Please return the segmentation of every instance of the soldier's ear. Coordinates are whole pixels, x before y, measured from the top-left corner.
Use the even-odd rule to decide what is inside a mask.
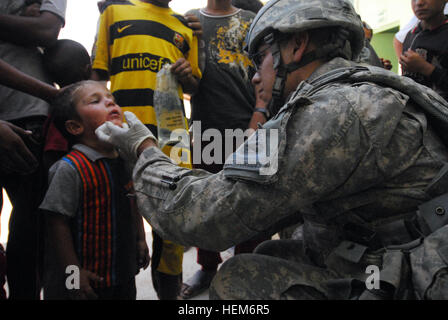
[[[293,42],[293,58],[295,62],[300,62],[304,54],[308,51],[309,43],[309,34],[306,32],[302,32],[293,36],[292,40]]]

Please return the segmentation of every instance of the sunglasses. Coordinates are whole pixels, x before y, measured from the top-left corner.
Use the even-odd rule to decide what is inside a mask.
[[[266,51],[271,48],[268,45],[266,48],[254,54],[250,55],[250,58],[256,71],[258,71],[261,66],[266,55]]]

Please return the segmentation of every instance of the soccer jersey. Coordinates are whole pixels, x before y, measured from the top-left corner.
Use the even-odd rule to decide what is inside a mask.
[[[186,26],[183,17],[177,15],[169,8],[163,8],[137,0],[133,0],[122,3],[113,3],[106,8],[101,17],[96,54],[92,68],[105,70],[109,72],[111,83],[111,90],[115,97],[118,104],[125,110],[135,113],[139,119],[149,127],[153,133],[157,135],[157,128],[156,115],[153,106],[153,96],[156,83],[156,75],[165,63],[173,63],[183,57],[190,62],[194,76],[201,78],[201,72],[198,66],[198,51],[197,38],[193,36],[193,31]],[[179,98],[183,101],[183,92],[179,88]]]

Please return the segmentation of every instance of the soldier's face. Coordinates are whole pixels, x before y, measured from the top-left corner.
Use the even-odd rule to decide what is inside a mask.
[[[273,58],[270,46],[262,44],[259,49],[255,59],[254,60],[255,67],[257,68],[257,71],[252,79],[252,82],[255,88],[257,98],[258,98],[268,103],[272,98],[272,92],[275,80],[276,72],[273,66]]]

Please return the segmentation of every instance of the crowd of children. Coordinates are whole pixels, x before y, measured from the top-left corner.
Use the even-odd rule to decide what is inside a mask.
[[[59,32],[65,23],[66,0],[4,0],[0,5],[0,186],[6,190],[13,206],[9,226],[9,235],[6,250],[0,245],[0,299],[7,299],[4,287],[7,278],[10,299],[40,299],[42,287],[44,299],[136,299],[135,275],[150,264],[153,284],[159,299],[189,298],[207,288],[221,261],[218,253],[198,249],[198,262],[202,266],[196,275],[182,286],[182,266],[184,247],[162,238],[153,231],[152,254],[150,258],[141,215],[134,200],[131,172],[114,147],[98,139],[94,131],[107,120],[123,127],[123,111],[132,111],[157,137],[157,121],[153,102],[157,71],[167,62],[180,84],[179,99],[183,99],[184,93],[192,95],[193,120],[203,121],[203,129],[214,128],[223,131],[228,128],[257,129],[257,124],[267,121],[266,102],[256,98],[256,90],[250,82],[251,62],[244,50],[244,38],[254,16],[251,12],[238,8],[252,1],[208,0],[206,8],[193,11],[184,17],[174,12],[169,6],[170,0],[109,0],[97,2],[101,14],[95,45],[91,56],[83,46],[73,40],[57,40]],[[442,40],[448,37],[448,17],[443,13],[446,0],[412,0],[412,8],[419,21],[407,34],[400,55],[404,75],[432,88],[444,98],[448,99],[448,43]],[[75,266],[79,272],[79,287],[74,289],[67,286],[67,266]],[[251,251],[258,242],[240,244],[240,252]],[[223,167],[200,164],[200,168],[213,172],[219,171]],[[262,2],[256,1],[253,8],[257,11],[262,7]],[[105,82],[110,80],[110,92],[106,87]]]

